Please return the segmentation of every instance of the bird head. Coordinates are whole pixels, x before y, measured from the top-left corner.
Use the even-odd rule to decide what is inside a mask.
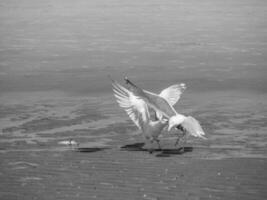
[[[180,86],[180,87],[182,90],[183,92],[186,88],[186,84],[185,83],[181,83]]]
[[[169,120],[168,131],[169,131],[175,126],[177,126],[183,122],[185,117],[181,115],[174,115],[176,116],[172,116]]]
[[[161,120],[160,119],[161,124],[165,125],[168,124],[168,120],[164,118]]]

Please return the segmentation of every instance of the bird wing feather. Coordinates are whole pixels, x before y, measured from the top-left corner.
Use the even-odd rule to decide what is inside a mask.
[[[174,106],[178,101],[179,100],[181,95],[184,91],[186,88],[185,89],[185,84],[181,83],[182,84],[178,84],[172,85],[165,89],[161,91],[162,92],[158,95],[160,96],[168,101],[170,105]]]
[[[131,91],[137,96],[144,100],[149,106],[160,113],[162,113],[165,117],[169,118],[172,116],[176,115],[176,112],[174,108],[169,104],[167,100],[160,96],[156,94],[142,89],[138,87],[134,84],[127,78],[125,78],[126,82],[130,87]]]
[[[186,88],[185,84],[183,83],[179,84],[172,85],[165,89],[161,91],[162,92],[158,95],[168,101],[168,103],[172,106],[173,106],[177,103],[180,98],[181,94],[183,93]],[[162,113],[160,112],[156,112],[156,115],[158,119],[162,119],[163,117]]]
[[[120,107],[124,109],[125,110],[129,117],[135,124],[139,129],[141,129],[144,122],[148,120],[149,118],[150,117],[148,112],[146,103],[141,99],[134,95],[132,92],[125,88],[115,81],[112,81],[112,83],[114,94]]]
[[[196,137],[200,137],[201,138],[206,139],[205,134],[205,133],[202,128],[199,122],[194,118],[190,116],[186,117],[184,121],[181,124],[184,129],[191,135]]]

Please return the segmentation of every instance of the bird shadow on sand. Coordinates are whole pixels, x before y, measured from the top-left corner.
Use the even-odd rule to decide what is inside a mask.
[[[169,157],[173,155],[181,155],[185,153],[191,152],[193,151],[193,147],[184,147],[184,149],[182,148],[172,149],[172,148],[154,149],[152,153],[153,153],[157,152],[156,157]],[[121,147],[120,148],[125,151],[145,151],[149,152],[149,150],[145,148],[144,149],[145,143],[133,143],[135,144],[131,144],[125,145]]]
[[[105,147],[78,147],[76,150],[76,151],[84,153],[92,153],[105,150],[109,148]]]
[[[193,151],[193,147],[187,147],[181,148],[182,147],[175,149],[162,149],[161,152],[156,155],[156,157],[169,157],[173,155],[180,155],[191,152]]]
[[[147,151],[147,149],[143,148],[145,145],[145,143],[133,143],[135,144],[131,144],[125,145],[119,148],[126,151]]]

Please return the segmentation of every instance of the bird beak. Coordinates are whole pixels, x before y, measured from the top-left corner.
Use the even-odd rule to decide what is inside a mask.
[[[168,128],[168,132],[169,131],[173,128],[175,124],[169,124]]]
[[[180,86],[184,89],[186,89],[186,84],[185,83],[181,83]]]
[[[163,122],[161,123],[165,123],[164,124],[169,122],[167,121],[169,120],[165,119],[160,120]]]

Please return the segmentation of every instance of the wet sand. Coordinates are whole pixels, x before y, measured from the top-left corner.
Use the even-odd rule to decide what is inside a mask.
[[[154,156],[162,153],[157,153],[153,156],[144,151],[134,150],[125,151],[117,148],[113,149],[105,148],[94,149],[88,148],[88,150],[83,152],[69,151],[26,151],[28,152],[20,151],[10,152],[5,156],[1,155],[1,199],[117,199],[265,199],[266,195],[266,160],[254,158],[241,158],[217,160],[206,160],[194,158],[195,153],[189,152],[181,154],[175,151],[166,151],[164,156]],[[194,147],[193,152],[202,150]]]
[[[201,199],[267,199],[267,137],[266,42],[267,25],[264,17],[267,7],[266,1],[235,0],[222,2],[218,0],[192,1],[169,1],[165,3],[158,1],[93,1],[81,0],[76,2],[56,0],[51,2],[24,0],[4,2],[0,3],[0,171],[0,199],[143,199],[147,200],[180,199],[196,200]],[[111,90],[108,74],[120,81],[125,74],[143,88],[157,92],[170,85],[179,82],[185,82],[188,86],[176,108],[179,112],[196,117],[201,123],[207,135],[208,140],[189,138],[184,153],[174,146],[176,136],[168,133],[161,138],[162,149],[149,154],[140,133],[124,112],[116,103]],[[75,140],[80,146],[67,146],[59,143],[71,139]]]
[[[161,140],[162,150],[156,149],[153,154],[149,154],[139,132],[129,120],[125,113],[116,105],[111,93],[97,98],[70,96],[64,95],[63,93],[43,92],[47,98],[40,97],[32,98],[36,93],[23,93],[26,97],[22,96],[6,103],[2,108],[1,125],[2,129],[0,145],[1,171],[0,175],[1,179],[0,194],[2,199],[167,199],[265,199],[267,182],[266,171],[267,164],[266,157],[266,119],[262,114],[260,103],[264,103],[263,99],[257,98],[248,100],[241,95],[229,93],[231,102],[227,102],[225,93],[215,94],[218,99],[224,98],[224,103],[201,101],[206,103],[196,106],[194,102],[190,102],[193,97],[206,98],[203,94],[189,94],[181,104],[183,113],[190,113],[199,119],[208,135],[208,141],[193,138],[189,138],[184,153],[174,146],[176,135],[165,135]],[[78,142],[79,146],[60,145],[59,142],[72,138]],[[244,106],[251,108],[244,114]],[[245,103],[239,105],[242,98]]]

